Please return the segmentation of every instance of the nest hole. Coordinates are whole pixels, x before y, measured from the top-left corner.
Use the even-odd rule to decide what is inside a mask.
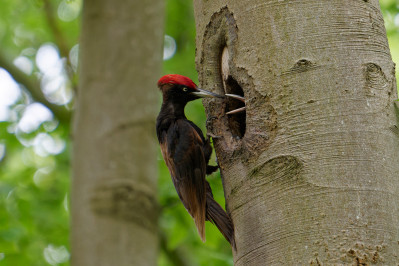
[[[238,113],[228,115],[228,121],[229,127],[233,136],[240,139],[245,135],[246,127],[246,110]],[[228,76],[226,83],[226,93],[239,95],[244,97],[244,94],[243,90],[237,81],[232,77]],[[239,100],[231,98],[228,98],[226,108],[226,112],[228,112],[245,106],[245,103]]]

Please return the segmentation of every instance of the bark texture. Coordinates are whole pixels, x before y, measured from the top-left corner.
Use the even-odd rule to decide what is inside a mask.
[[[399,263],[399,138],[390,128],[397,123],[393,102],[397,97],[395,67],[390,55],[383,20],[377,0],[306,0],[205,1],[194,0],[197,32],[197,68],[202,88],[216,92],[243,94],[246,100],[246,114],[227,116],[225,112],[238,106],[234,99],[221,104],[212,100],[204,101],[208,116],[208,132],[221,137],[213,140],[223,177],[227,207],[234,221],[237,247],[234,257],[235,265],[297,265],[348,264],[365,265],[374,264],[395,265]]]
[[[157,150],[155,132],[155,120],[158,109],[158,94],[155,83],[161,72],[163,32],[163,0],[137,1],[85,0],[83,9],[82,34],[80,47],[81,65],[81,77],[74,123],[72,210],[72,264],[77,266],[104,265],[156,265],[158,250],[157,217],[158,209],[156,193],[157,173]]]

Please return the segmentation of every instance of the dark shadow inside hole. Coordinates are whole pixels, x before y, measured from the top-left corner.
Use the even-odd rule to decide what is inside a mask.
[[[228,114],[228,121],[229,127],[233,136],[241,139],[244,136],[246,128],[246,114],[245,110],[235,114]],[[241,87],[238,83],[233,77],[229,76],[226,81],[226,93],[239,95],[244,97],[243,89]],[[245,103],[239,100],[235,99],[229,97],[227,101],[227,108],[226,112],[228,112],[245,106]]]

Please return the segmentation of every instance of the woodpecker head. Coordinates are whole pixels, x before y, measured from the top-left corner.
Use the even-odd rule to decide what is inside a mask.
[[[181,75],[175,74],[170,74],[164,76],[160,78],[158,82],[158,86],[161,91],[163,95],[163,102],[169,101],[181,103],[185,103],[199,98],[210,97],[224,98],[224,97],[214,93],[198,88],[196,84],[189,78]]]

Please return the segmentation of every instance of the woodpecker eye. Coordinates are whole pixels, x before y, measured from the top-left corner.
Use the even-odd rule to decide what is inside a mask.
[[[188,88],[187,87],[183,87],[183,89],[181,89],[185,92],[189,91],[188,90]]]

